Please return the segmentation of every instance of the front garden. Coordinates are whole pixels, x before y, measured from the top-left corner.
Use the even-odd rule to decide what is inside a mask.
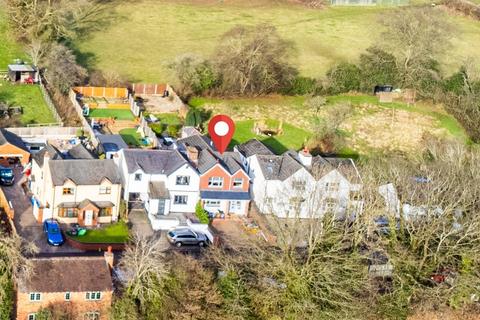
[[[87,230],[86,235],[78,236],[66,235],[76,241],[83,243],[91,243],[114,244],[121,244],[126,243],[129,237],[129,232],[127,224],[124,222],[120,222],[97,229]]]

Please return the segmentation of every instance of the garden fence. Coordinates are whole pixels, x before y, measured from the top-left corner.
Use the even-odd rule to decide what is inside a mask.
[[[43,96],[46,103],[48,107],[52,113],[56,121],[58,122],[57,125],[62,126],[63,126],[63,124],[62,120],[57,111],[57,109],[52,101],[48,92],[41,81],[40,79],[39,85]],[[52,124],[48,124],[46,125],[50,125]]]
[[[142,130],[146,138],[147,137],[152,143],[154,148],[156,148],[158,145],[158,140],[156,135],[154,131],[148,126],[148,123],[142,114],[140,117],[140,127]]]
[[[78,115],[81,120],[83,128],[85,132],[85,133],[89,135],[91,140],[94,147],[97,147],[99,143],[93,130],[93,129],[85,118],[83,114],[83,110],[76,98],[77,97],[77,93],[72,89],[70,89],[69,96],[70,99]]]

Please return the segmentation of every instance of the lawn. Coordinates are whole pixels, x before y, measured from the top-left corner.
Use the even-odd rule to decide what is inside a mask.
[[[37,85],[14,84],[0,80],[0,101],[3,101],[10,105],[20,106],[24,109],[20,119],[23,125],[29,124],[52,123],[56,122],[55,118],[46,104],[40,89]]]
[[[98,109],[91,109],[90,112],[89,117],[94,118],[114,118],[120,120],[133,120],[136,118],[135,117],[130,110],[118,109],[100,109],[96,108]]]
[[[124,141],[130,146],[133,146],[137,147],[142,146],[142,138],[135,128],[130,128],[126,129],[122,129],[119,133]]]
[[[117,72],[135,82],[169,82],[175,84],[176,79],[168,66],[179,54],[194,53],[206,56],[212,54],[222,34],[238,24],[250,25],[269,23],[275,25],[282,37],[292,42],[292,63],[306,76],[320,77],[334,64],[344,60],[355,61],[361,52],[381,38],[380,34],[382,30],[378,21],[382,13],[393,9],[389,7],[329,7],[321,9],[312,9],[297,5],[281,4],[281,1],[198,1],[146,0],[136,1],[111,2],[111,12],[116,18],[110,25],[77,42],[76,45],[81,54],[80,61],[88,67]],[[480,24],[472,19],[457,16],[449,18],[459,28],[459,34],[452,38],[454,44],[442,60],[446,65],[447,71],[455,70],[468,56],[480,60],[478,53],[480,49]]]
[[[109,225],[100,229],[96,229],[88,230],[84,236],[71,236],[71,238],[84,243],[125,243],[128,239],[129,235],[129,231],[127,225],[123,222],[119,222],[114,224]]]
[[[277,154],[280,154],[290,149],[297,150],[301,149],[304,144],[310,137],[312,133],[296,127],[287,123],[283,123],[282,127],[283,129],[283,134],[271,137],[263,135],[257,135],[253,132],[254,120],[235,121],[236,127],[235,132],[230,145],[231,149],[235,144],[243,143],[253,138],[255,138],[261,141]],[[269,128],[276,129],[280,125],[278,120],[267,119],[266,123]]]
[[[9,32],[9,28],[6,17],[5,13],[0,9],[0,70],[7,70],[7,66],[12,63],[14,59],[18,58],[22,59],[26,59],[26,56],[21,47],[14,39]]]

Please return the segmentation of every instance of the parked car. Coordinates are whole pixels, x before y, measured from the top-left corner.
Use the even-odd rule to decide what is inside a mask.
[[[44,232],[46,233],[47,237],[47,242],[51,245],[55,246],[59,246],[63,244],[64,242],[64,238],[63,236],[59,225],[58,222],[52,219],[53,220],[48,220],[44,221],[43,226]]]
[[[0,184],[3,185],[9,186],[13,185],[14,181],[14,173],[12,169],[11,168],[3,167],[0,166]]]
[[[162,136],[163,144],[166,146],[170,146],[175,142],[173,138],[166,136],[164,136],[163,138]]]
[[[177,247],[181,247],[183,245],[197,245],[202,247],[206,245],[208,240],[205,234],[194,231],[188,228],[177,228],[170,230],[167,234],[167,238],[169,242]]]

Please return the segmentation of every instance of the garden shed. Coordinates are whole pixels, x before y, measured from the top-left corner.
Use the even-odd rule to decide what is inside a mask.
[[[8,65],[8,77],[11,81],[15,82],[28,83],[32,83],[37,82],[37,72],[36,68],[31,65],[27,64],[12,64]]]

